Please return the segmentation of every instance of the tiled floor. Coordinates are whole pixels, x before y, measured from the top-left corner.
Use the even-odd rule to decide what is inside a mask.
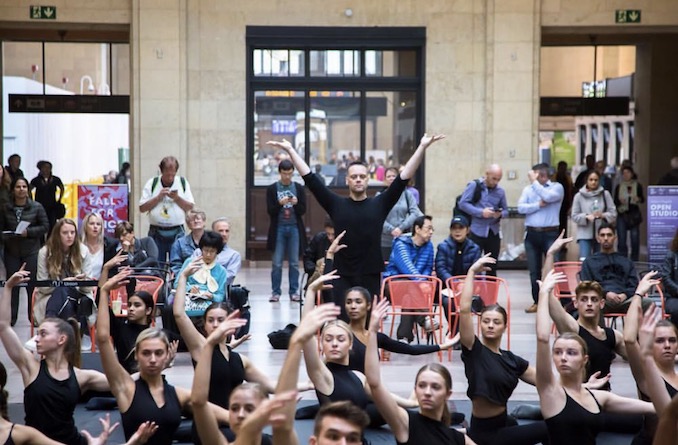
[[[253,338],[237,350],[246,355],[267,374],[273,377],[277,376],[286,352],[273,350],[268,343],[267,333],[281,328],[290,323],[297,323],[299,319],[299,303],[291,303],[285,295],[280,303],[273,304],[268,302],[270,291],[270,269],[260,262],[257,266],[245,267],[238,276],[237,282],[247,286],[251,291],[250,297],[252,306],[252,326]],[[507,279],[510,287],[511,297],[511,350],[534,364],[536,343],[534,331],[534,314],[524,314],[524,309],[531,301],[529,293],[529,279],[527,271],[499,271],[499,276]],[[437,355],[417,356],[408,356],[392,354],[390,362],[382,362],[382,371],[385,381],[392,391],[408,396],[412,388],[415,374],[421,365],[432,360],[438,360]],[[612,386],[615,392],[623,395],[635,397],[635,386],[628,365],[618,357],[613,364]],[[168,380],[177,385],[191,388],[193,372],[188,355],[184,352],[176,360],[175,367],[167,371]],[[458,351],[455,351],[450,362],[444,354],[443,363],[447,365],[452,373],[454,384],[453,399],[465,399],[466,379]],[[22,402],[23,396],[21,376],[8,358],[4,348],[0,348],[0,359],[8,369],[9,381],[10,403]],[[513,400],[537,400],[536,389],[521,382],[513,395]],[[29,323],[22,318],[17,324],[16,329],[21,339],[29,339]],[[316,396],[310,392],[303,396],[312,398]],[[25,309],[22,305],[19,314],[26,314]],[[306,378],[302,365],[302,378]],[[287,289],[283,281],[283,289]]]

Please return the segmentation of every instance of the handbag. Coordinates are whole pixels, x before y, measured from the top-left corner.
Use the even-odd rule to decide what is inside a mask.
[[[60,219],[65,217],[66,213],[66,208],[64,204],[60,202],[57,202],[55,206],[55,215],[57,219]]]
[[[198,316],[202,316],[206,310],[213,302],[211,299],[202,298],[200,295],[192,294],[186,294],[185,303],[185,312],[189,317]]]
[[[639,226],[642,223],[643,219],[639,206],[635,205],[629,205],[628,211],[621,215],[625,222],[627,227],[632,228]]]

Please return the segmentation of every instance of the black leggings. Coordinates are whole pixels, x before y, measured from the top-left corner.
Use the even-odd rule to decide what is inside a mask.
[[[504,445],[518,444],[525,445],[543,443],[548,445],[548,431],[544,421],[539,421],[528,424],[519,425],[515,419],[505,413],[489,418],[479,418],[472,415],[468,436],[472,439],[479,445]]]

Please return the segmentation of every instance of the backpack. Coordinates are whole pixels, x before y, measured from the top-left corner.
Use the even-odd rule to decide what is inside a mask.
[[[153,181],[151,187],[151,193],[153,193],[160,179],[160,176],[153,177]],[[180,180],[184,194],[186,191],[186,179],[182,176],[180,176]]]
[[[297,326],[293,324],[289,324],[283,329],[271,332],[268,334],[269,342],[274,349],[288,349],[290,340]]]
[[[472,216],[462,210],[459,204],[462,197],[463,193],[456,197],[455,201],[455,205],[453,211],[453,216],[457,216],[459,215],[464,216],[468,221],[470,225],[472,221]],[[475,183],[475,187],[473,195],[471,201],[472,204],[476,204],[481,198],[482,189],[480,186],[481,181],[478,178],[473,181]]]
[[[249,333],[250,327],[251,316],[249,299],[248,298],[250,291],[246,287],[239,285],[232,285],[228,287],[228,298],[232,306],[236,309],[240,311],[240,318],[247,320],[246,324],[238,329],[234,336],[236,339],[240,338]]]

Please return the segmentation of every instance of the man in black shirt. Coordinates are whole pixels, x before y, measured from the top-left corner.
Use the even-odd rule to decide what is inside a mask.
[[[380,241],[384,220],[397,201],[422,161],[426,149],[433,143],[444,138],[444,134],[431,136],[424,134],[416,150],[403,169],[386,191],[374,197],[368,197],[367,193],[369,177],[368,168],[363,162],[355,161],[350,164],[347,171],[346,182],[349,189],[349,198],[342,197],[329,190],[323,181],[311,172],[310,168],[288,141],[269,141],[268,144],[283,150],[287,153],[308,187],[335,224],[336,233],[346,232],[344,242],[348,247],[338,252],[333,261],[341,278],[333,281],[334,302],[342,309],[342,318],[347,320],[344,304],[344,295],[346,290],[354,286],[362,286],[368,289],[372,295],[378,295],[380,287],[380,274],[384,268],[384,260],[381,254]]]

